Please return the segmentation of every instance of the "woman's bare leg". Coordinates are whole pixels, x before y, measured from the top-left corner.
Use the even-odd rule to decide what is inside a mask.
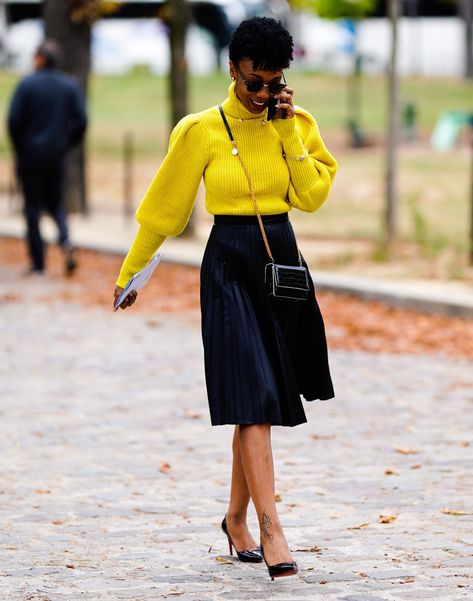
[[[259,546],[249,532],[246,523],[247,513],[247,509],[250,499],[250,493],[247,484],[241,460],[240,452],[239,433],[239,425],[235,426],[233,441],[233,458],[230,500],[229,507],[227,513],[227,528],[236,549],[240,551],[254,549]]]
[[[276,509],[274,481],[274,470],[271,443],[271,424],[239,425],[239,440],[240,454],[247,486],[258,515],[261,540],[268,565],[272,565],[283,562],[293,561],[282,528]]]

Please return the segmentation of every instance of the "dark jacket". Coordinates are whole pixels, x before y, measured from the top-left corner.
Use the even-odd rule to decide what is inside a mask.
[[[22,80],[14,92],[8,115],[8,127],[11,139],[19,160],[49,161],[61,158],[69,148],[80,142],[83,137],[87,123],[85,109],[81,93],[77,85],[71,78],[51,68],[46,68],[38,71]]]

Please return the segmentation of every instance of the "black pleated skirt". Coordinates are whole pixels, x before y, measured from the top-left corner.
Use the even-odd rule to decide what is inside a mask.
[[[265,292],[264,269],[268,259],[256,217],[217,215],[206,248],[201,269],[201,307],[206,383],[212,425],[269,423],[273,425],[292,426],[307,422],[300,395],[307,400],[326,400],[334,396],[329,368],[324,324],[316,299],[312,281],[309,300],[297,302],[271,299]],[[287,214],[262,217],[275,262],[280,264],[297,265],[297,250],[293,231]]]

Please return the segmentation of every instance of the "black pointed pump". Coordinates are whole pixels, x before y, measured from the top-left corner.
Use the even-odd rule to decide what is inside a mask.
[[[263,546],[261,543],[260,548],[261,555],[265,562],[268,569],[269,575],[272,581],[277,577],[283,577],[298,574],[298,567],[296,562],[284,562],[276,564],[269,566],[265,558],[264,553]]]
[[[263,561],[263,557],[261,554],[259,549],[239,551],[235,548],[235,550],[240,561],[245,562],[259,563]],[[228,539],[230,555],[233,555],[233,551],[234,545],[230,536],[228,532],[226,520],[226,515],[221,523],[221,527]]]

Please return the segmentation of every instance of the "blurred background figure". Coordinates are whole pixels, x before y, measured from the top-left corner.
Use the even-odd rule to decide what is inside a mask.
[[[21,80],[13,95],[8,114],[8,127],[15,154],[17,176],[20,180],[24,198],[24,214],[26,219],[28,246],[31,263],[29,273],[42,273],[45,268],[44,244],[39,225],[42,210],[46,210],[53,218],[58,228],[58,242],[64,253],[66,275],[72,275],[77,265],[69,238],[64,201],[65,162],[68,149],[79,143],[84,135],[87,122],[84,104],[79,88],[73,80],[56,69],[60,52],[57,44],[51,40],[45,40],[38,48],[34,57],[34,73]]]

